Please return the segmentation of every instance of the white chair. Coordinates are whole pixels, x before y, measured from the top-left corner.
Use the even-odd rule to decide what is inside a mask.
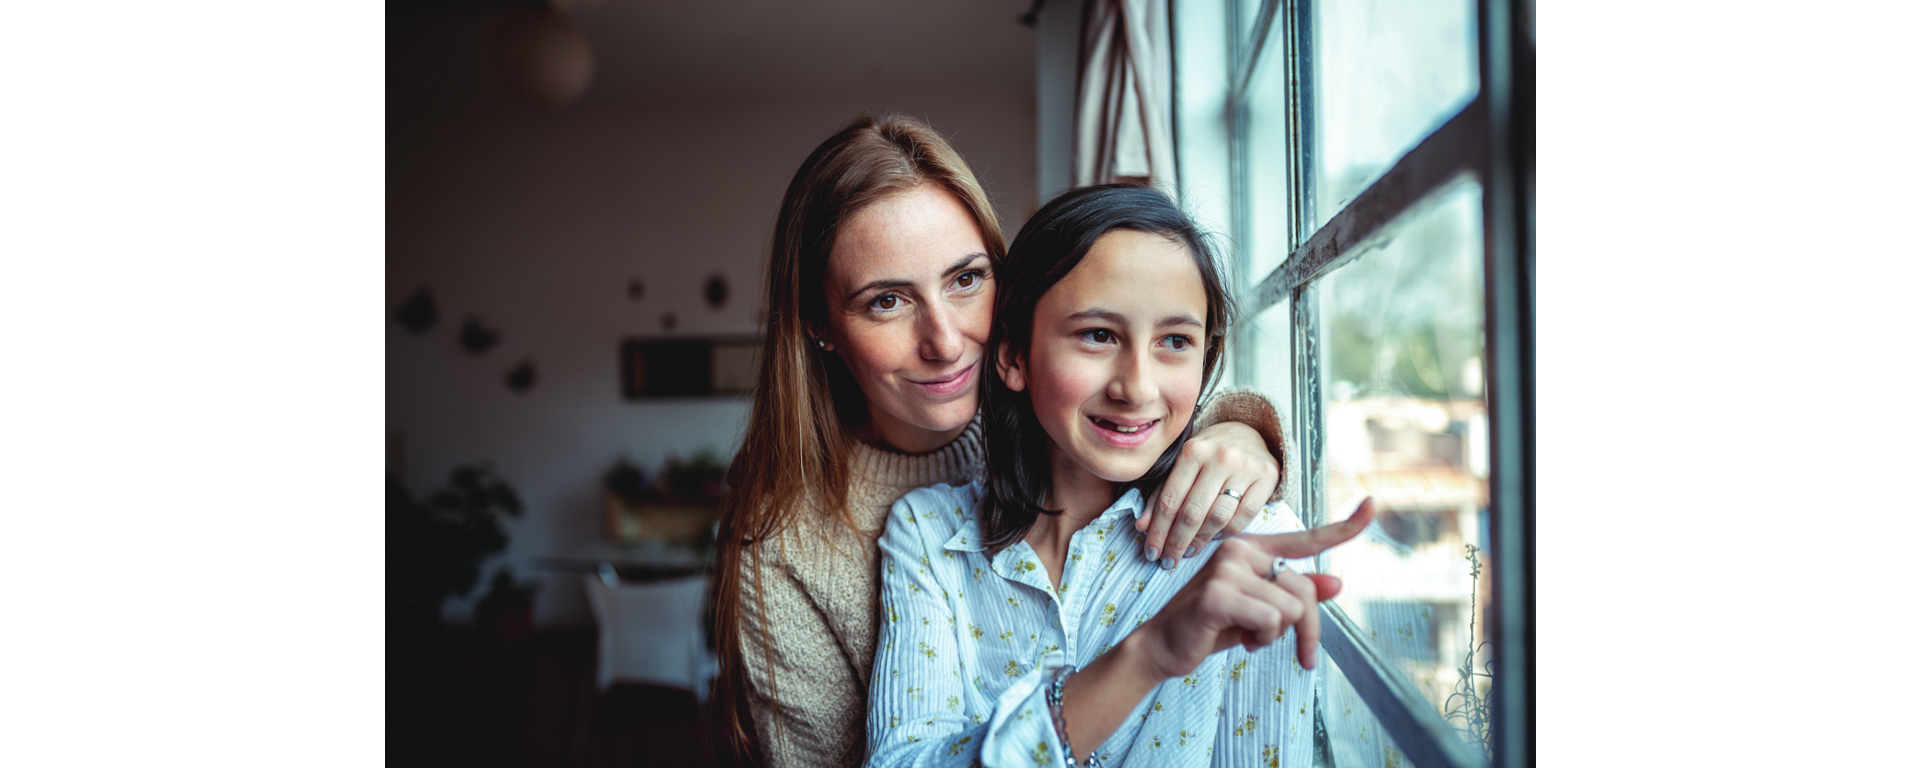
[[[706,577],[698,576],[647,583],[622,583],[611,567],[603,564],[600,574],[584,576],[584,586],[598,626],[597,690],[605,691],[615,680],[690,690],[703,705],[718,663],[705,646],[702,624]]]

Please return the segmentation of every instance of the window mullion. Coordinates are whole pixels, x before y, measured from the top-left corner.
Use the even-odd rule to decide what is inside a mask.
[[[1272,305],[1300,286],[1335,269],[1352,256],[1351,249],[1425,197],[1468,169],[1484,174],[1488,152],[1484,98],[1477,98],[1397,162],[1383,177],[1374,183],[1324,225],[1251,291],[1250,306],[1258,309]]]
[[[1324,524],[1327,516],[1324,506],[1325,476],[1321,452],[1323,437],[1320,389],[1317,294],[1309,285],[1293,292],[1291,307],[1292,387],[1297,453],[1300,468],[1299,514],[1308,529]],[[1311,42],[1310,28],[1311,8],[1309,0],[1282,0],[1282,22],[1287,131],[1288,249],[1293,252],[1306,237],[1305,230],[1311,220],[1312,197]],[[1270,300],[1256,290],[1253,305],[1264,309],[1279,299],[1277,295]],[[1325,556],[1315,555],[1316,570],[1325,572]]]
[[[1312,10],[1310,0],[1284,0],[1285,73],[1287,82],[1288,170],[1288,248],[1290,252],[1297,249],[1307,240],[1315,211],[1313,160],[1314,142],[1312,57]]]
[[[1322,454],[1324,442],[1319,346],[1318,291],[1314,285],[1308,283],[1294,292],[1291,305],[1291,358],[1293,362],[1293,411],[1295,418],[1296,461],[1300,463],[1299,515],[1308,529],[1327,524],[1327,512],[1324,508],[1326,478]],[[1325,553],[1314,556],[1315,570],[1325,574],[1327,567]]]
[[[1533,47],[1521,30],[1521,10],[1515,0],[1480,0],[1478,5],[1481,93],[1488,128],[1480,138],[1487,160],[1482,174],[1485,253],[1487,404],[1490,432],[1489,524],[1494,565],[1490,616],[1496,652],[1492,694],[1496,766],[1523,768],[1534,764],[1534,444],[1534,242],[1530,212],[1533,152]]]
[[[1240,32],[1240,5],[1236,2],[1229,2],[1228,39],[1230,58],[1228,107],[1230,213],[1233,247],[1236,255],[1234,263],[1236,298],[1244,302],[1247,287],[1253,284],[1252,255],[1245,250],[1250,241],[1249,184],[1250,165],[1247,136],[1249,113],[1246,95],[1241,89],[1240,65],[1252,59],[1243,53],[1247,47]],[[1235,323],[1233,348],[1241,351],[1231,356],[1235,379],[1243,384],[1251,380],[1253,368],[1250,323]]]

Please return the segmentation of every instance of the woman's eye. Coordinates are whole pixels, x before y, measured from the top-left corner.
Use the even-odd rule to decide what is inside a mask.
[[[955,286],[962,289],[972,289],[977,287],[984,281],[985,277],[984,272],[979,270],[971,270],[960,275],[955,279]]]
[[[869,304],[873,308],[883,310],[890,310],[896,308],[900,300],[898,296],[890,294],[886,294],[876,298]]]

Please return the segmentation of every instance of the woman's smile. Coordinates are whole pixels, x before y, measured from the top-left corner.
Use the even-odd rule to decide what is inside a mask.
[[[911,383],[938,397],[945,397],[961,392],[973,382],[975,372],[978,368],[978,360],[954,372],[938,377],[923,380],[907,379]]]

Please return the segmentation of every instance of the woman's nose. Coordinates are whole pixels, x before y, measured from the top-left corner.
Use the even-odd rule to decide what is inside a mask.
[[[920,329],[919,352],[923,359],[939,362],[950,362],[958,360],[964,351],[964,338],[955,312],[950,308],[934,302],[922,316]]]

